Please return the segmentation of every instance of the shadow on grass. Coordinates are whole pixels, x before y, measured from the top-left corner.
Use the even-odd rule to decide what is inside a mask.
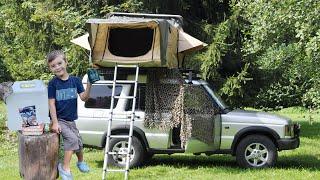
[[[180,155],[179,155],[156,155],[147,163],[142,168],[146,167],[163,166],[169,166],[175,168],[186,168],[190,169],[207,168],[215,168],[219,167],[227,169],[231,171],[236,171],[238,172],[246,169],[240,168],[236,162],[235,157],[227,155],[214,155],[209,157],[205,156]],[[273,169],[301,169],[313,171],[319,171],[320,167],[320,162],[316,156],[308,155],[294,155],[296,156],[279,157],[277,162]],[[103,161],[96,161],[97,165],[102,168],[103,164]]]
[[[227,155],[214,155],[209,157],[205,156],[181,155],[157,155],[151,159],[149,163],[145,164],[142,168],[159,166],[166,166],[176,168],[186,168],[190,169],[207,168],[215,168],[219,167],[233,171],[239,171],[244,170],[238,166],[234,157]],[[320,167],[320,162],[316,156],[308,155],[294,155],[296,156],[284,157],[279,157],[277,162],[273,169],[301,169],[313,171],[319,171]],[[96,161],[97,165],[102,168],[103,164],[103,161]]]
[[[150,161],[143,166],[145,167],[162,166],[168,166],[176,168],[183,168],[196,169],[200,167],[207,168],[220,166],[236,168],[238,167],[233,157],[231,156],[209,156],[211,157],[205,156],[194,156],[190,154],[191,155],[182,155],[177,154],[173,155],[155,155]],[[103,165],[103,161],[96,161],[98,167],[102,167]]]
[[[303,121],[305,122],[300,122],[298,123],[302,126],[301,127],[300,137],[315,138],[319,138],[320,136],[320,123],[318,122],[314,122],[312,125],[308,122]]]
[[[281,155],[278,159],[278,162],[276,163],[275,168],[282,168],[289,169],[287,168],[300,169],[306,169],[312,171],[319,171],[320,167],[320,162],[318,159],[320,156],[320,154],[314,155],[309,155],[305,154],[307,155],[303,155],[285,156],[281,157]]]

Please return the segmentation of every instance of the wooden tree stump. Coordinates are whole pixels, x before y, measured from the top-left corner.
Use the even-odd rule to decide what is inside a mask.
[[[23,179],[28,180],[52,180],[57,178],[58,151],[59,149],[59,139],[57,133],[45,133],[39,136],[26,136],[20,133],[19,134],[19,165],[20,175]]]

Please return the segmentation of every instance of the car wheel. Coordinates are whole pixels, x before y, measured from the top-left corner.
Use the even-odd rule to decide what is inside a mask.
[[[271,141],[271,139],[266,136],[260,135],[250,135],[241,140],[237,147],[236,154],[236,158],[237,162],[241,167],[248,168],[260,168],[269,167],[274,165],[278,156],[277,151],[275,144]]]
[[[126,166],[126,155],[120,154],[121,153],[127,153],[128,145],[128,139],[126,138],[112,138],[110,141],[110,146],[109,151],[120,153],[118,154],[109,155],[108,160],[111,165],[123,168]],[[139,166],[144,162],[144,157],[146,153],[146,152],[143,146],[140,141],[140,140],[133,136],[132,139],[131,153],[130,158],[130,162],[129,167],[131,168]]]

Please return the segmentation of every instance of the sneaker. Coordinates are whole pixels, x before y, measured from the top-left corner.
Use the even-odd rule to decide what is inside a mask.
[[[59,175],[61,176],[62,180],[73,180],[73,176],[72,176],[71,172],[68,172],[64,170],[62,164],[60,163],[59,162],[58,167]]]
[[[90,170],[87,164],[83,161],[81,162],[77,162],[77,166],[80,171],[84,173],[90,172],[88,171]]]

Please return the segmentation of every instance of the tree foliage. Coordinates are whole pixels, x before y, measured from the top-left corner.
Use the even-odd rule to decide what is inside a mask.
[[[220,94],[233,106],[252,106],[273,108],[300,105],[320,108],[319,86],[320,68],[320,25],[318,16],[320,9],[320,2],[312,0],[204,0],[123,0],[119,1],[111,0],[107,1],[99,0],[5,0],[0,2],[0,81],[13,80],[41,79],[48,80],[51,76],[46,65],[45,57],[48,52],[55,49],[62,49],[66,52],[71,72],[76,75],[83,75],[88,65],[87,52],[71,44],[70,40],[86,32],[85,21],[89,18],[103,18],[108,12],[131,12],[177,14],[182,15],[184,19],[184,31],[207,43],[208,47],[204,51],[186,56],[185,66],[191,68],[200,70],[203,77],[214,84]]]
[[[257,1],[251,0],[244,0],[238,2],[235,6],[241,13],[241,17],[247,21],[244,25],[242,31],[244,35],[242,50],[246,61],[251,61],[254,65],[255,73],[260,74],[258,80],[264,82],[259,84],[261,88],[258,92],[257,97],[262,101],[257,101],[256,105],[269,107],[301,105],[305,93],[315,88],[318,83],[320,75],[320,57],[319,55],[320,51],[319,47],[320,43],[320,20],[318,16],[320,9],[320,2],[311,0],[289,0],[275,1],[261,0]]]

